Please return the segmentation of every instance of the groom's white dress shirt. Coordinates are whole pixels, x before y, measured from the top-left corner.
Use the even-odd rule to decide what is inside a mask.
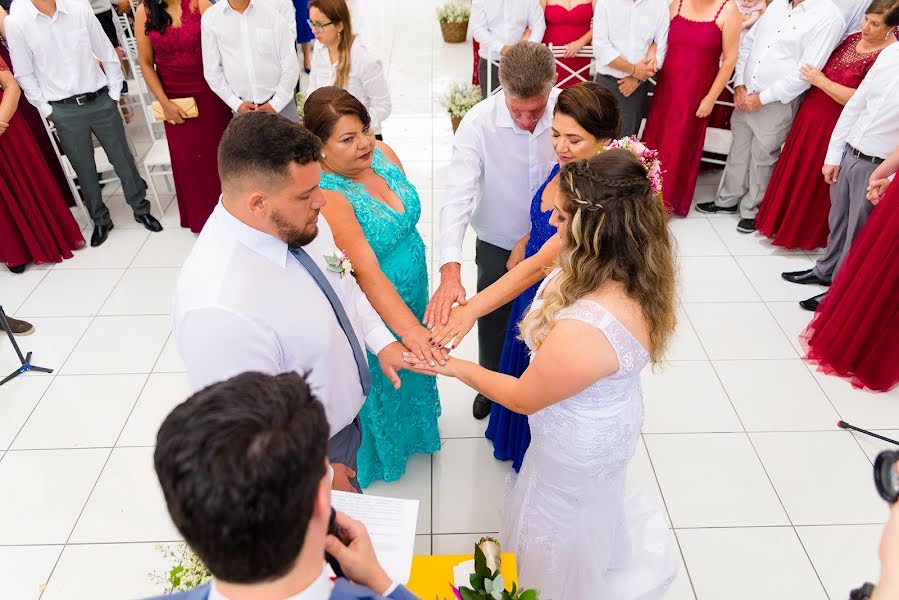
[[[505,95],[502,91],[478,103],[464,117],[455,135],[445,194],[440,208],[439,249],[440,265],[461,262],[463,241],[469,222],[480,240],[509,251],[530,229],[530,203],[537,189],[544,183],[557,159],[551,143],[553,110],[560,90],[553,87],[543,115],[532,133],[516,127],[505,103]]]
[[[201,232],[180,274],[173,305],[174,335],[192,387],[196,390],[246,371],[257,371],[272,374],[294,371],[307,375],[314,393],[324,406],[333,437],[354,420],[364,401],[358,370],[351,347],[328,300],[315,281],[290,253],[285,242],[249,226],[234,218],[220,202]],[[319,236],[304,248],[325,274],[341,301],[360,343],[376,354],[395,339],[372,307],[352,276],[328,271],[325,256],[332,256],[338,250],[325,217],[319,216]]]

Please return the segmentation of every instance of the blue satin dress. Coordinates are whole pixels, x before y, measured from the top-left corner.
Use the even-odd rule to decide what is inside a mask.
[[[524,456],[530,443],[530,432],[527,416],[513,412],[494,402],[485,436],[494,442],[494,458],[504,461],[512,460],[516,472],[520,470]],[[528,312],[540,284],[539,282],[514,299],[500,362],[499,372],[517,377],[522,375],[530,363],[530,354],[526,345],[519,337],[519,323]],[[532,227],[524,258],[533,257],[558,230],[549,223],[552,210],[543,212],[541,208],[542,195],[549,182],[559,173],[560,167],[556,164],[547,179],[537,191],[531,203],[530,212]]]

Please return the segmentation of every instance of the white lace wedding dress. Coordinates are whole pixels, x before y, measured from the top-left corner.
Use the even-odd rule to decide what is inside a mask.
[[[649,600],[663,597],[676,573],[678,564],[664,514],[656,501],[638,497],[625,497],[626,470],[639,441],[643,417],[643,402],[639,376],[649,357],[647,351],[615,317],[596,302],[581,300],[558,313],[557,320],[570,319],[587,323],[603,332],[617,353],[621,369],[577,394],[530,416],[531,441],[519,475],[511,479],[503,516],[501,539],[504,547],[516,553],[521,586],[539,589],[541,600]],[[544,281],[531,308],[542,305],[541,293],[547,282],[558,274],[558,269]]]

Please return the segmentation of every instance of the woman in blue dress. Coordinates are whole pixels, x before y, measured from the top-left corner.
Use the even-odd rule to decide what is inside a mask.
[[[303,57],[303,67],[306,74],[309,74],[311,70],[311,57],[312,43],[315,38],[308,22],[310,17],[309,13],[308,0],[293,0],[295,11],[297,38],[296,43],[301,49]]]
[[[557,231],[549,222],[557,191],[560,166],[572,161],[589,158],[618,136],[620,128],[620,115],[616,99],[606,88],[593,82],[583,82],[567,88],[560,93],[554,110],[552,142],[559,161],[531,201],[530,213],[532,226],[531,232],[519,241],[513,249],[507,266],[510,270],[521,261],[536,254]],[[495,458],[505,461],[512,460],[515,471],[519,471],[524,456],[530,442],[530,432],[527,416],[513,412],[498,404],[493,404],[485,437],[493,441]],[[539,286],[539,281],[514,299],[498,372],[518,377],[524,372],[530,361],[528,348],[519,337],[519,322],[528,311]]]
[[[416,226],[421,214],[421,204],[416,190],[406,177],[397,156],[388,146],[375,140],[370,117],[362,103],[342,88],[328,86],[317,90],[310,95],[304,106],[304,125],[323,141],[321,186],[328,201],[322,212],[332,230],[338,246],[350,258],[357,281],[372,305],[395,335],[411,350],[421,357],[442,361],[441,351],[430,346],[428,331],[421,323],[428,300],[428,276],[425,248]],[[441,448],[437,420],[441,411],[435,378],[406,371],[400,372],[401,388],[395,389],[380,370],[376,356],[369,353],[368,358],[372,382],[371,390],[359,414],[363,437],[358,456],[358,479],[362,488],[377,480],[394,481],[404,474],[408,457],[415,453],[432,453]]]

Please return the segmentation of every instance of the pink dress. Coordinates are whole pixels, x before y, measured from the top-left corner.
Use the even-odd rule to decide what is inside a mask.
[[[182,0],[182,24],[178,28],[169,26],[164,33],[148,31],[148,36],[153,47],[156,69],[167,97],[171,99],[191,97],[196,99],[199,116],[176,125],[165,124],[180,215],[181,226],[199,233],[218,201],[220,186],[217,164],[217,148],[223,134],[232,117],[231,109],[209,88],[203,74],[201,43],[201,14],[191,0]]]

